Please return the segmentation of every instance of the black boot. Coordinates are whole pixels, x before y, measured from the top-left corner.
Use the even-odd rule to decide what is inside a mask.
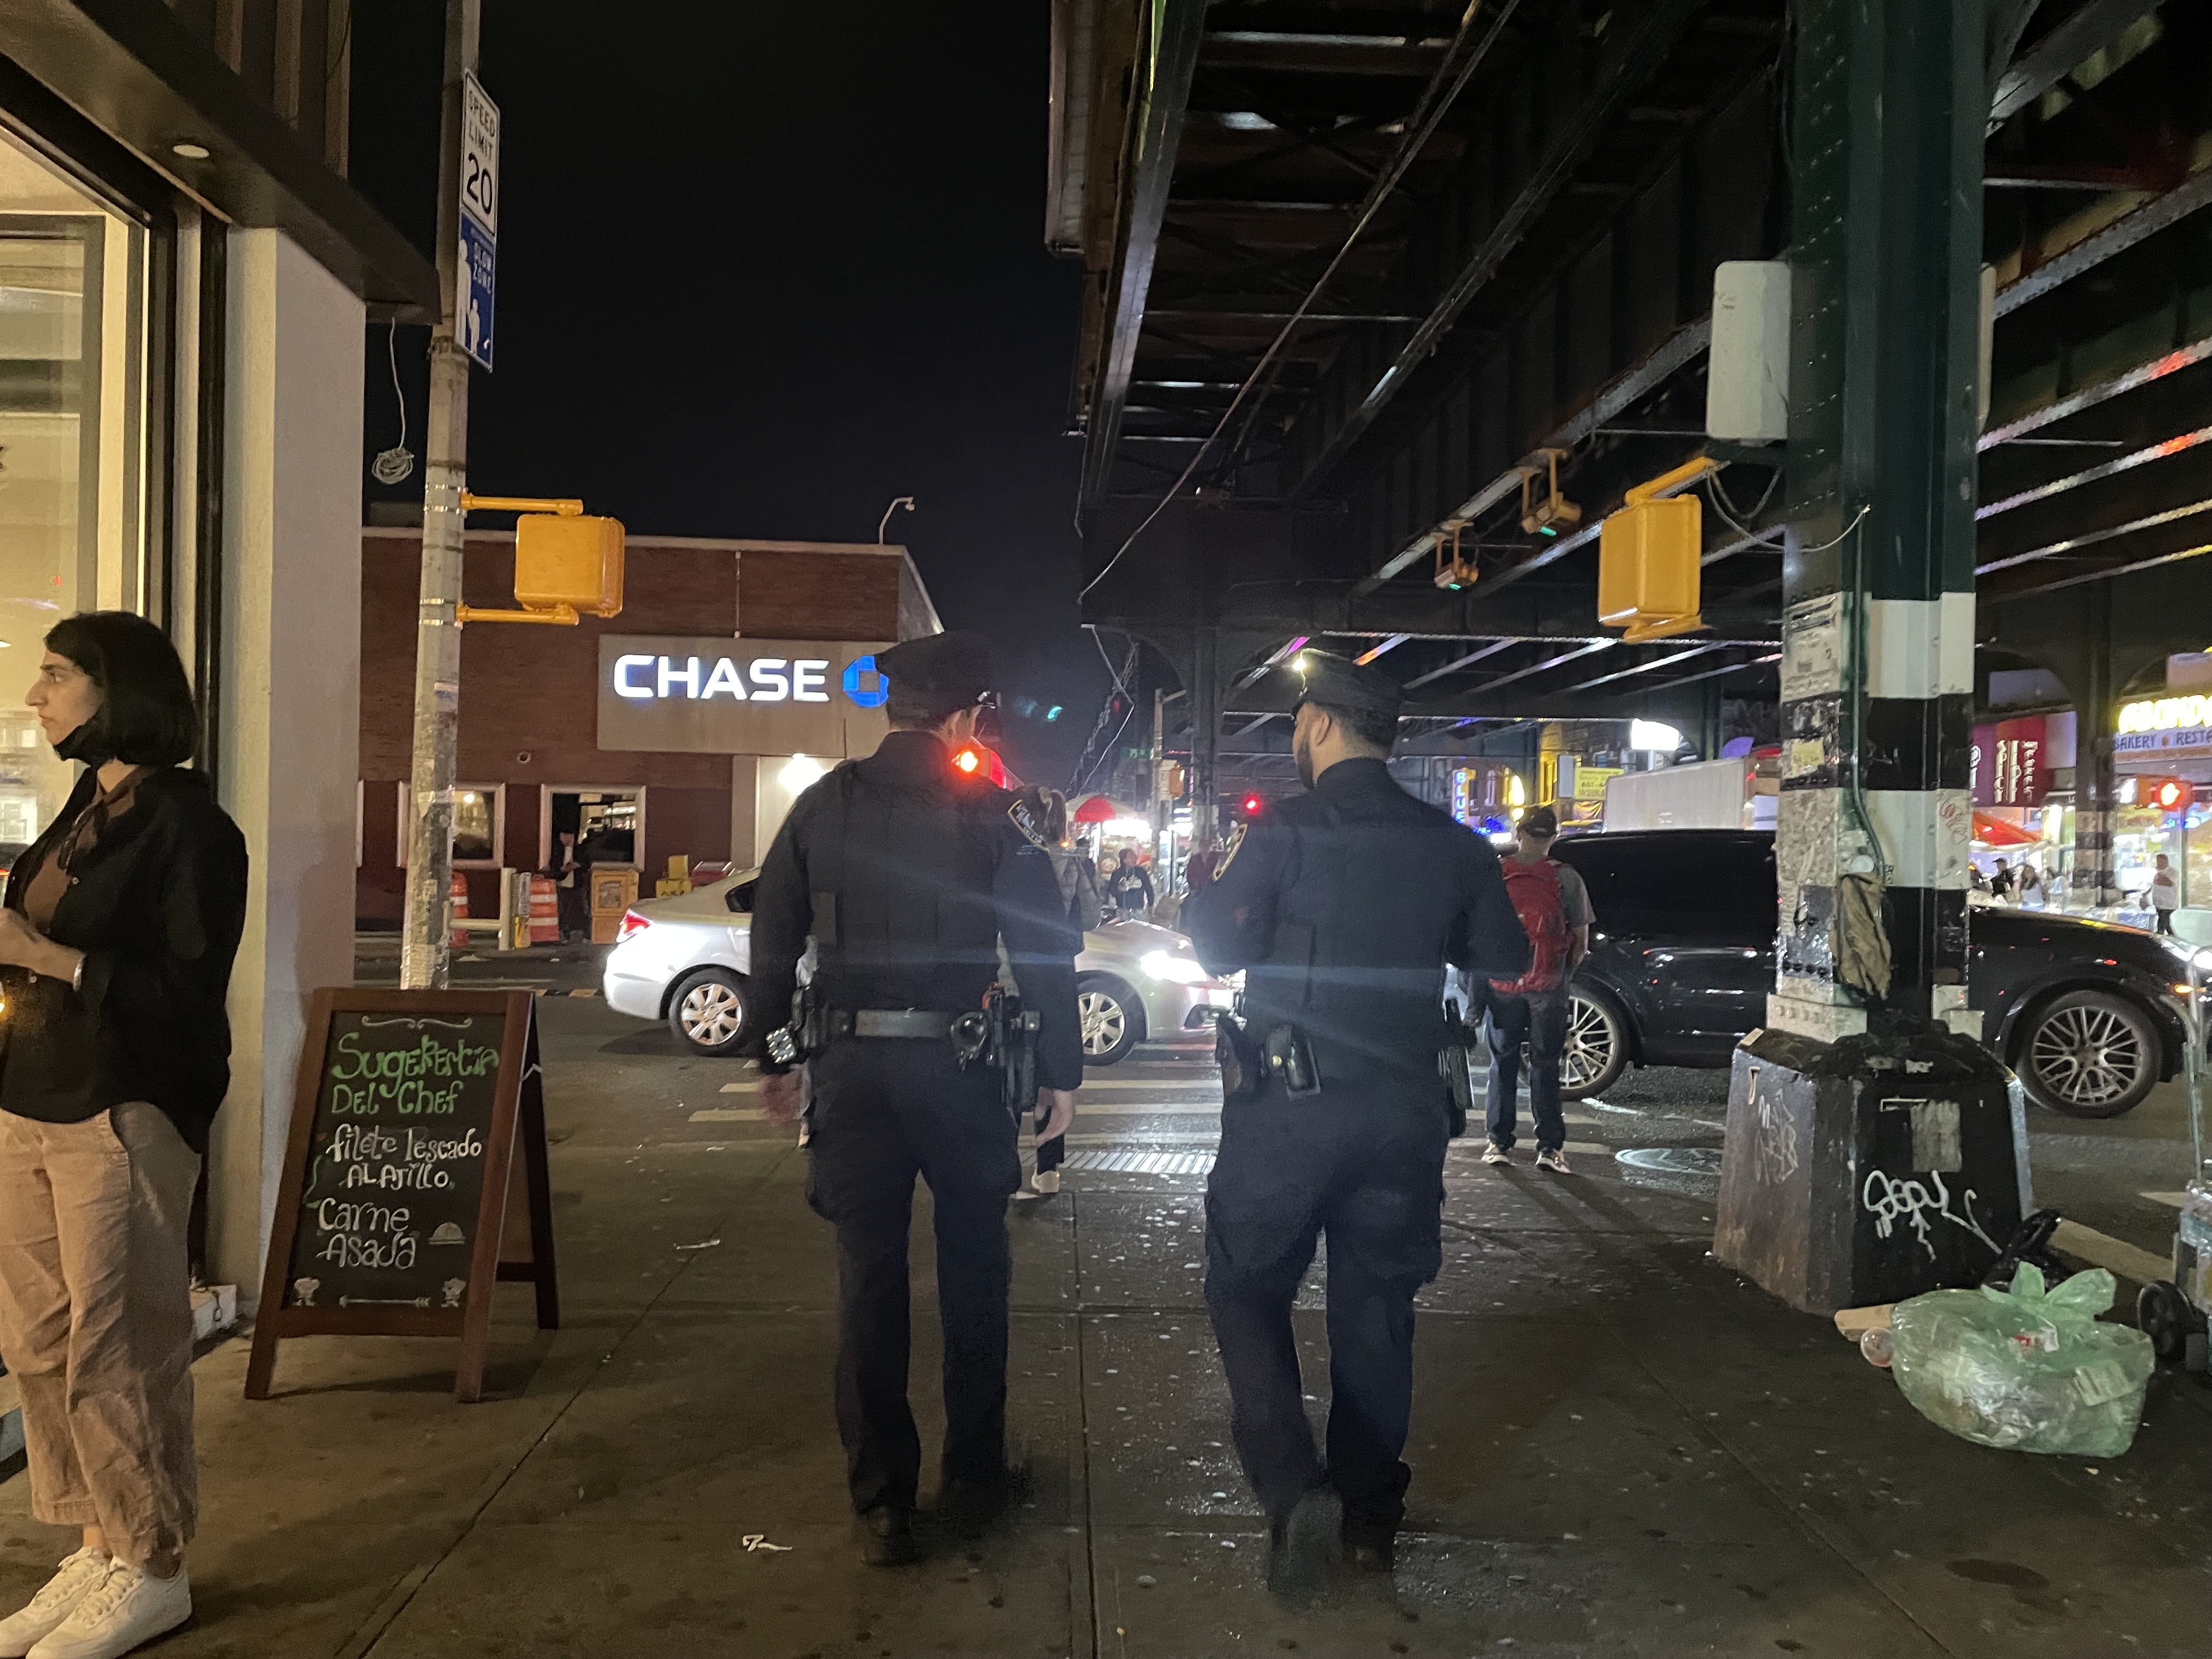
[[[1342,1542],[1343,1512],[1340,1498],[1332,1488],[1322,1486],[1309,1491],[1271,1528],[1268,1578],[1269,1591],[1288,1601],[1310,1600],[1324,1594],[1330,1587],[1333,1568]]]
[[[880,1568],[912,1564],[919,1559],[919,1551],[911,1527],[911,1513],[905,1509],[885,1506],[869,1510],[857,1518],[861,1558],[866,1565]]]

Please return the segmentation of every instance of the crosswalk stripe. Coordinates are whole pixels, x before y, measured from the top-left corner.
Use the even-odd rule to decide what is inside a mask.
[[[1087,1077],[1081,1086],[1085,1090],[1132,1091],[1147,1089],[1186,1090],[1199,1088],[1219,1089],[1219,1079],[1218,1076],[1188,1079],[1095,1079]]]
[[[1084,1103],[1079,1102],[1076,1109],[1078,1116],[1133,1115],[1193,1115],[1219,1116],[1220,1108],[1218,1104],[1113,1103]]]

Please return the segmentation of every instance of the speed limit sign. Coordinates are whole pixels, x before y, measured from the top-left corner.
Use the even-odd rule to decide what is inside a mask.
[[[460,206],[454,301],[456,336],[469,356],[488,371],[493,368],[494,311],[499,197],[499,111],[472,73],[464,76],[459,189]]]

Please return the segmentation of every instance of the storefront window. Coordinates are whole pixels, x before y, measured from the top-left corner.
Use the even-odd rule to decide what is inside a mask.
[[[497,863],[500,789],[496,786],[459,788],[454,793],[452,859],[456,863]]]
[[[64,616],[91,608],[141,609],[143,593],[146,234],[3,128],[0,131],[0,843],[27,842],[59,809],[75,780],[75,768],[54,757],[20,696],[33,677],[46,631]]]

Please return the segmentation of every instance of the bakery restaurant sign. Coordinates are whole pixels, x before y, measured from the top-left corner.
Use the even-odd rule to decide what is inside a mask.
[[[883,710],[889,686],[874,659],[888,643],[669,636],[600,636],[597,745],[603,750],[775,755],[805,754],[832,758],[872,754],[888,726]]]
[[[2137,701],[2122,707],[2116,725],[2115,752],[2124,754],[2170,754],[2191,751],[2212,752],[2212,696],[2191,694]]]

